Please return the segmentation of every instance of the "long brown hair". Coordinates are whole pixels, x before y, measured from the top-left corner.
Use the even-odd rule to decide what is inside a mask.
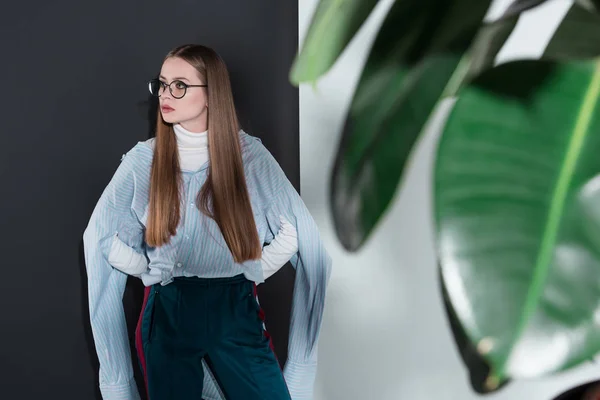
[[[183,45],[171,50],[165,58],[176,57],[181,58],[197,69],[200,77],[207,85],[208,101],[210,108],[208,112],[209,167],[206,182],[198,193],[196,202],[198,209],[217,223],[236,262],[261,258],[261,246],[257,233],[244,173],[239,137],[239,123],[236,112],[227,68],[220,56],[213,49],[199,45]],[[145,237],[147,244],[153,247],[160,246],[170,242],[170,237],[175,234],[180,220],[180,201],[183,186],[176,138],[171,124],[164,123],[159,109],[157,120],[153,163],[152,161],[148,219]]]

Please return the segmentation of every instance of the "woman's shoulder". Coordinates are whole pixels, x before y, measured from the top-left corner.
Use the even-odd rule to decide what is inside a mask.
[[[140,149],[147,150],[145,151],[149,150],[153,152],[155,144],[155,136],[144,141],[138,141],[134,148],[138,147]]]
[[[144,141],[139,141],[132,146],[127,152],[124,156],[126,157],[131,155],[140,161],[143,161],[149,159],[151,162],[153,155],[155,138],[151,138]]]
[[[261,139],[255,136],[249,134],[240,130],[242,155],[245,171],[247,175],[254,176],[263,184],[267,181],[279,182],[286,177],[277,161],[270,151],[263,145]]]
[[[259,163],[269,162],[272,156],[268,149],[263,145],[262,141],[259,137],[251,135],[240,129],[240,142],[242,154],[245,166]]]
[[[259,145],[262,146],[262,140],[259,138],[248,133],[243,130],[239,131],[240,142],[241,148],[243,153],[248,151],[255,150]]]
[[[128,165],[132,169],[137,171],[146,169],[143,167],[148,167],[152,165],[153,151],[153,146],[154,138],[144,141],[138,141],[131,147],[125,152],[121,158],[121,162],[122,166]]]

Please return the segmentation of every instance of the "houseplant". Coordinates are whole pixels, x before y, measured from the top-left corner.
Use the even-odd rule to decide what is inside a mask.
[[[591,359],[600,349],[600,185],[596,178],[600,171],[600,121],[600,22],[595,1],[574,2],[539,59],[514,61],[495,66],[494,59],[524,11],[540,5],[544,0],[515,1],[498,20],[487,22],[483,20],[491,1],[396,0],[382,25],[368,57],[350,107],[331,178],[331,208],[338,239],[347,250],[356,251],[364,245],[389,207],[425,125],[442,98],[456,98],[437,147],[432,190],[440,280],[452,329],[477,391],[495,391],[509,380],[553,374]],[[291,83],[314,82],[329,70],[376,4],[376,0],[322,0],[318,5],[305,40],[290,74]]]

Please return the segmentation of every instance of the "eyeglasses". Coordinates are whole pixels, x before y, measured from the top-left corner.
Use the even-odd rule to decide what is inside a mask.
[[[179,80],[175,80],[169,84],[163,82],[158,79],[153,79],[149,81],[148,85],[150,93],[154,96],[159,97],[163,94],[168,86],[170,92],[173,97],[179,99],[185,96],[186,92],[189,87],[205,87],[209,86],[205,84],[199,85],[190,85],[183,82]]]

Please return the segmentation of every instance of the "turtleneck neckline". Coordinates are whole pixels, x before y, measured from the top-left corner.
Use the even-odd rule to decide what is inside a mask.
[[[181,149],[192,149],[196,150],[200,149],[204,149],[208,147],[208,130],[198,133],[189,131],[184,128],[179,124],[174,124],[173,126],[175,134],[177,139],[178,147]]]

